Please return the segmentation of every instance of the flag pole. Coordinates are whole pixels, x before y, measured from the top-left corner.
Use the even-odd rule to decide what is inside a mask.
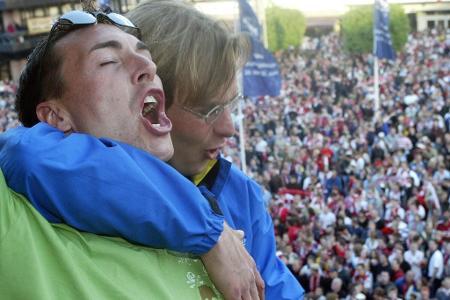
[[[244,126],[243,122],[244,116],[242,110],[243,101],[240,101],[238,107],[238,118],[239,130],[240,150],[241,168],[245,175],[247,170],[246,166],[246,162],[245,143],[245,139]]]
[[[241,165],[241,169],[243,173],[247,174],[246,160],[245,145],[245,136],[243,120],[244,120],[243,110],[242,108],[243,104],[241,100],[238,105],[238,119],[239,141],[240,157]],[[238,88],[240,93],[243,94],[243,86],[244,86],[242,73],[238,71],[236,75],[238,82]],[[238,17],[236,21],[236,27],[237,32],[241,32],[240,20],[241,16],[241,8],[238,4],[238,11],[239,9]]]
[[[373,122],[375,125],[379,117],[380,102],[379,97],[379,67],[378,58],[375,54],[374,61],[374,117]]]
[[[374,17],[373,38],[373,42],[374,64],[373,70],[374,74],[374,112],[373,121],[372,119],[374,126],[376,123],[378,118],[379,108],[379,68],[378,61],[377,48],[376,27],[376,8],[377,4],[376,0],[374,2]]]

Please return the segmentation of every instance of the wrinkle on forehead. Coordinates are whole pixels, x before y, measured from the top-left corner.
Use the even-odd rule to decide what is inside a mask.
[[[63,49],[67,47],[73,48],[84,49],[86,50],[91,48],[95,43],[105,42],[109,40],[127,41],[134,40],[136,44],[139,41],[135,37],[125,32],[113,25],[103,24],[96,24],[94,25],[90,25],[83,28],[77,29],[70,32],[56,43],[55,48],[61,48]]]

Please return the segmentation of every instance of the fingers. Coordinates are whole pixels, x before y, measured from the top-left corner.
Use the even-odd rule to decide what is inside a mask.
[[[262,300],[265,299],[265,284],[258,270],[255,262],[252,256],[246,251],[245,247],[242,247],[243,249],[244,254],[246,258],[246,262],[248,263],[248,267],[251,269],[253,277],[251,278],[250,291],[250,299],[258,299]],[[243,231],[241,231],[242,233],[243,235]]]
[[[260,274],[252,257],[249,254],[249,261],[250,265],[252,268],[254,279],[253,277],[254,283],[251,287],[251,293],[252,299],[258,299],[262,300],[265,299],[265,284],[263,279]]]
[[[265,284],[263,279],[258,270],[255,267],[255,271],[254,274],[256,275],[255,278],[256,282],[257,290],[259,297],[260,300],[264,300],[265,298]]]
[[[258,300],[260,299],[259,295],[259,291],[258,290],[257,285],[253,284],[251,287],[250,292],[251,299],[250,297],[250,299]],[[254,272],[253,274],[255,274]]]
[[[264,299],[264,282],[256,267],[256,264],[243,245],[244,233],[242,230],[232,230],[225,222],[224,229],[218,242],[208,253],[202,255],[202,259],[205,266],[211,279],[222,294],[226,300],[244,299],[253,300]]]
[[[259,300],[264,298],[260,298],[259,292],[257,286],[254,284],[250,284],[250,289],[249,289],[242,292],[242,296],[241,299],[244,300]],[[252,283],[254,283],[253,282],[255,278],[253,272],[253,278]]]
[[[244,293],[241,298],[243,300],[253,300],[258,298],[252,298],[252,296],[250,292],[251,291],[248,291]]]
[[[252,283],[250,286],[250,290],[247,296],[250,295],[251,299],[261,299],[263,300],[265,297],[265,284],[256,266],[256,264],[254,260],[246,250],[244,246],[243,248],[244,254],[245,255],[250,268],[252,269],[253,274]],[[240,230],[234,230],[235,233],[238,238],[243,242],[245,235],[244,231]]]
[[[235,231],[237,237],[238,237],[241,242],[244,240],[245,235],[244,231],[240,230],[234,230],[234,233]]]

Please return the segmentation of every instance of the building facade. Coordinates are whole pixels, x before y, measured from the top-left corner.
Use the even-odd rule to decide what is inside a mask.
[[[67,11],[80,7],[79,0],[0,0],[0,79],[4,80],[7,79],[17,80],[27,57],[36,45],[45,35],[50,29],[54,20],[60,15]]]
[[[81,9],[80,0],[0,0],[0,80],[17,80],[24,65],[27,57],[40,40],[46,36],[55,20],[65,12],[76,9]],[[123,13],[136,6],[138,0],[111,0],[109,1],[99,1],[100,4],[108,2],[111,8],[115,11]]]
[[[43,38],[50,29],[54,21],[61,15],[68,11],[81,8],[80,0],[0,0],[0,80],[17,80],[28,56],[39,40]],[[398,3],[402,5],[410,18],[412,30],[421,31],[428,28],[450,28],[450,0],[389,0],[389,3]],[[361,1],[346,0],[346,9],[331,11],[331,8],[320,10],[314,13],[304,11],[307,21],[308,30],[317,30],[324,33],[322,29],[331,30],[335,27],[344,12],[354,6],[361,5]],[[237,0],[189,0],[195,3],[198,8],[213,17],[222,19],[232,24],[237,16],[238,9]],[[140,0],[97,0],[100,5],[108,5],[114,12],[125,13],[136,6]],[[266,0],[249,0],[264,25],[264,10],[270,1]],[[371,4],[374,0],[367,0],[364,4]],[[291,0],[294,5],[299,0]]]

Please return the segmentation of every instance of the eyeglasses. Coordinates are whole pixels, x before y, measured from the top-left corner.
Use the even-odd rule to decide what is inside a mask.
[[[130,30],[130,33],[137,37],[139,39],[141,38],[141,34],[139,28],[133,24],[130,20],[123,16],[119,14],[111,12],[108,13],[104,12],[94,12],[78,11],[74,10],[66,13],[59,18],[54,24],[50,32],[49,39],[54,33],[62,31],[68,31],[82,27],[93,25],[98,23],[102,23],[111,24],[116,26],[120,28],[125,28]]]
[[[237,109],[239,102],[243,100],[245,98],[240,94],[238,94],[230,100],[224,104],[221,104],[217,105],[210,110],[205,114],[195,111],[190,108],[181,105],[177,105],[181,108],[186,111],[191,113],[199,118],[204,120],[206,124],[211,124],[216,121],[223,112],[227,109],[231,112],[233,112]]]

